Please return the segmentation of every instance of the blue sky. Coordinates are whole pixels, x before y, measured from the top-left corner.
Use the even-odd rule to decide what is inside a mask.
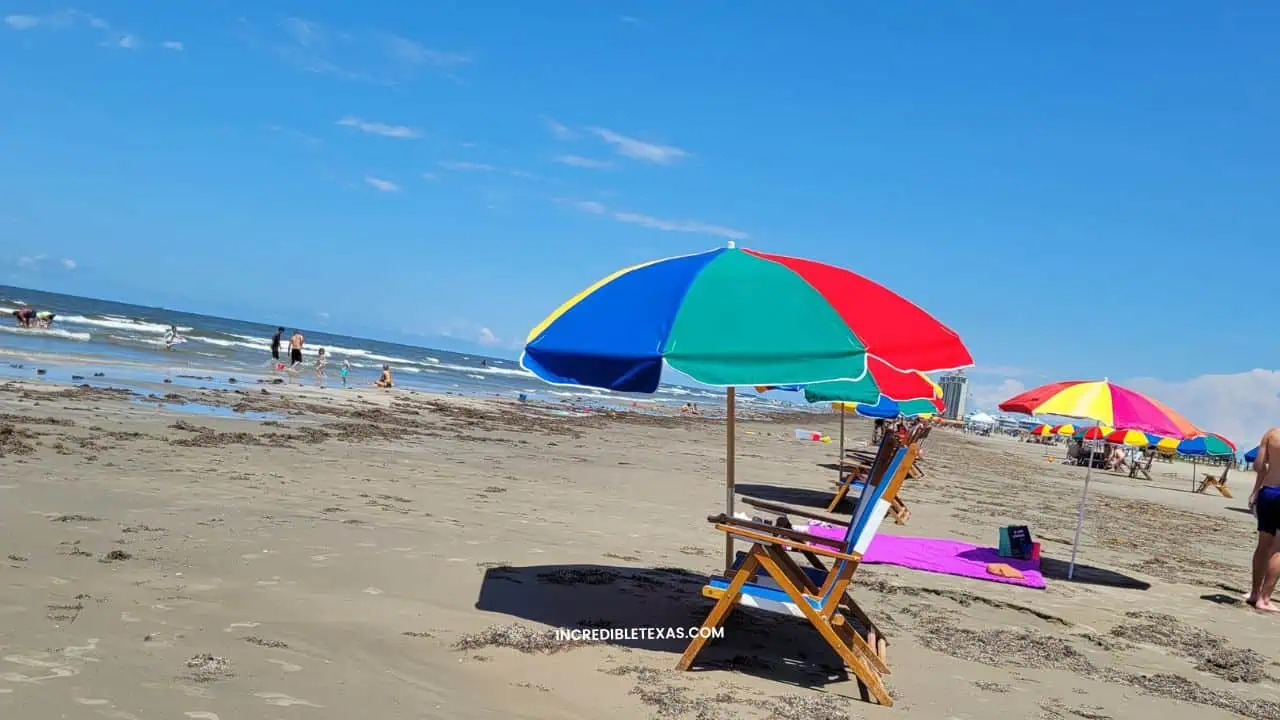
[[[0,282],[248,318],[264,314],[327,315],[333,329],[394,339],[445,334],[510,350],[557,303],[618,266],[738,241],[744,246],[820,259],[851,268],[919,302],[961,333],[976,357],[974,398],[982,405],[1014,388],[1067,377],[1108,376],[1148,384],[1221,423],[1241,402],[1255,402],[1237,432],[1280,420],[1280,335],[1258,332],[1256,317],[1280,298],[1263,268],[1276,263],[1280,54],[1273,52],[1280,5],[1262,2],[820,3],[546,2],[521,2],[138,2],[0,3]],[[1227,377],[1231,392],[1204,389],[1205,375]]]

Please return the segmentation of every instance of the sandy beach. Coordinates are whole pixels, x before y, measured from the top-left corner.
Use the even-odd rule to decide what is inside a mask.
[[[935,430],[925,446],[927,476],[903,487],[913,513],[907,526],[885,525],[884,532],[995,544],[998,526],[1025,523],[1044,544],[1046,591],[875,565],[858,569],[854,596],[890,633],[892,710],[868,705],[811,628],[799,622],[739,610],[690,673],[674,672],[684,640],[586,644],[556,641],[553,627],[685,627],[701,622],[710,606],[698,589],[720,562],[723,538],[705,519],[723,508],[724,426],[721,420],[611,414],[573,415],[544,406],[420,393],[253,386],[238,390],[158,389],[150,399],[107,390],[10,381],[0,393],[0,716],[16,718],[350,718],[760,718],[824,720],[843,718],[1280,718],[1280,668],[1275,650],[1280,621],[1242,606],[1255,527],[1244,506],[1252,474],[1232,475],[1236,499],[1190,493],[1191,465],[1156,463],[1152,483],[1104,473],[1094,475],[1077,579],[1064,579],[1083,469],[1060,465],[1061,449]],[[827,491],[834,446],[795,440],[798,425],[836,434],[835,415],[760,417],[739,423],[737,468],[740,493],[818,505]],[[849,421],[854,444],[870,437],[868,422]]]

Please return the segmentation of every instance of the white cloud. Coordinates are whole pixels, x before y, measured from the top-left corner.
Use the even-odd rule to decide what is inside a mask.
[[[323,311],[317,312],[318,318],[323,321],[328,321],[330,318],[330,313]]]
[[[987,383],[970,381],[967,387],[968,397],[966,410],[982,410],[995,412],[1000,403],[1026,390],[1026,385],[1020,380],[1013,378],[1006,378],[998,383]]]
[[[51,256],[44,254],[17,257],[16,264],[19,268],[30,270],[40,270],[51,263]],[[67,258],[56,260],[56,265],[61,267],[66,270],[70,271],[76,269],[78,265],[74,260]]]
[[[19,267],[33,269],[39,266],[49,256],[41,254],[43,255],[18,257],[17,264]]]
[[[5,17],[5,23],[15,30],[25,30],[38,27],[41,23],[41,18],[36,16],[30,15],[13,14]]]
[[[501,342],[493,332],[488,327],[480,327],[475,341],[479,344],[487,346],[492,346],[501,344]]]
[[[354,128],[366,133],[378,135],[391,138],[412,139],[420,137],[419,131],[411,127],[403,125],[394,125],[378,122],[365,121],[357,117],[348,116],[338,121],[338,125]]]
[[[572,140],[578,137],[577,133],[567,126],[549,117],[542,117],[549,130],[557,139],[564,140]]]
[[[248,40],[267,47],[287,63],[302,71],[330,75],[344,79],[386,85],[396,85],[409,79],[422,68],[429,68],[446,74],[473,61],[468,54],[442,51],[428,48],[413,40],[379,30],[343,30],[299,17],[288,17],[263,34],[242,22]]]
[[[434,173],[425,172],[421,174],[423,178],[430,181],[438,181],[438,175]]]
[[[1280,424],[1280,370],[1256,369],[1247,372],[1231,374],[1207,374],[1181,381],[1168,381],[1151,378],[1137,378],[1119,382],[1120,384],[1146,394],[1170,407],[1204,430],[1221,434],[1237,443],[1241,453],[1253,447],[1267,428]]]
[[[607,169],[613,166],[608,162],[576,155],[564,155],[555,158],[555,162],[569,166],[590,169]]]
[[[603,128],[593,127],[588,129],[605,142],[613,146],[618,153],[624,156],[657,164],[667,165],[690,155],[687,151],[677,147],[646,142]]]
[[[110,37],[101,43],[105,46],[132,49],[138,47],[139,41],[136,35],[113,28],[106,20],[76,9],[68,9],[47,15],[12,14],[5,17],[3,22],[14,30],[21,31],[37,29],[58,30],[66,30],[86,27],[109,33]]]
[[[364,179],[365,183],[382,192],[399,192],[401,189],[399,185],[391,181],[367,175]]]
[[[441,161],[436,164],[442,168],[447,170],[464,171],[474,171],[489,172],[497,170],[496,166],[490,164],[464,161]]]
[[[711,224],[696,220],[670,220],[635,212],[614,210],[596,201],[559,200],[581,211],[591,214],[610,217],[616,221],[669,232],[680,232],[710,235],[735,240],[743,240],[750,237],[746,232],[732,228]]]
[[[162,47],[166,49],[180,52],[185,50],[184,42],[168,40],[161,43]]]
[[[60,261],[63,267],[67,270],[72,270],[76,269],[77,265],[76,261],[72,259],[65,258]]]

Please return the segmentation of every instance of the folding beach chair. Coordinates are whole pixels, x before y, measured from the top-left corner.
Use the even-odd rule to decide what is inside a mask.
[[[863,478],[880,459],[880,451],[869,464],[855,463],[850,471],[841,473],[839,480],[834,481],[836,489],[832,499],[826,509],[827,513],[833,513],[846,496],[859,497],[865,486]],[[889,498],[890,506],[890,513],[897,525],[904,525],[910,517],[911,511],[897,492]],[[907,442],[919,446],[928,436],[931,429],[929,426],[918,426],[912,432]],[[908,470],[907,478],[915,479],[922,478],[925,474],[918,461],[912,463]]]
[[[709,518],[721,532],[753,542],[749,551],[739,554],[731,576],[714,576],[702,590],[703,595],[717,601],[702,626],[711,629],[722,625],[735,604],[807,619],[859,680],[869,696],[884,707],[894,704],[881,678],[890,672],[886,662],[887,640],[847,592],[853,575],[889,509],[888,497],[897,491],[918,451],[918,446],[899,447],[892,438],[889,460],[872,468],[841,550],[832,550],[828,540],[797,531],[720,515]],[[709,632],[694,637],[676,666],[678,670],[688,670],[709,637]],[[802,568],[787,551],[802,553],[814,567]],[[822,557],[834,561],[829,569],[824,566]],[[862,625],[861,633],[850,619]]]

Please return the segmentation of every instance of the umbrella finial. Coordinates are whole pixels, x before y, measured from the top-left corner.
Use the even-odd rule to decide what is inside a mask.
[[[730,241],[727,241],[727,248],[730,249],[735,249],[736,247],[736,242],[732,240],[728,240]]]

